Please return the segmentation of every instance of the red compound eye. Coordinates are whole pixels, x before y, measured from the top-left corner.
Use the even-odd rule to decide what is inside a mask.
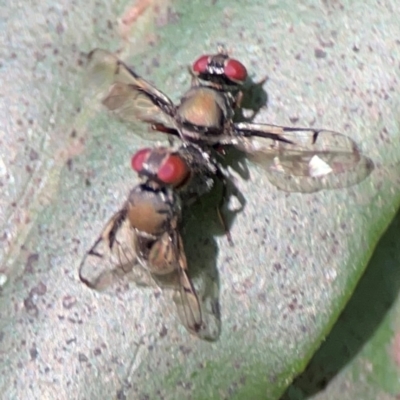
[[[207,70],[209,62],[209,55],[204,55],[199,58],[193,63],[192,68],[194,72],[199,74],[207,72]]]
[[[245,67],[242,63],[237,60],[233,59],[228,59],[224,68],[224,72],[227,77],[232,80],[242,82],[246,80],[247,76],[247,71]]]
[[[131,166],[134,171],[140,173],[143,169],[143,165],[144,163],[147,159],[152,149],[148,148],[144,148],[135,153],[132,157],[131,162]]]
[[[188,177],[190,172],[188,167],[185,161],[180,157],[176,155],[170,155],[159,168],[157,176],[160,181],[166,184],[170,184],[176,187],[180,186]]]

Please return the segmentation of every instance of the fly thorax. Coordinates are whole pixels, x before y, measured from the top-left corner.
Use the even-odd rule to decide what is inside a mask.
[[[224,118],[226,111],[221,105],[220,93],[210,88],[202,87],[196,87],[191,89],[186,93],[177,109],[177,116],[180,122],[200,127],[222,129]]]
[[[142,184],[131,191],[128,200],[128,204],[127,213],[130,224],[137,231],[157,237],[167,230],[168,230],[171,223],[171,220],[176,212],[175,203],[174,205],[162,190],[152,190]]]

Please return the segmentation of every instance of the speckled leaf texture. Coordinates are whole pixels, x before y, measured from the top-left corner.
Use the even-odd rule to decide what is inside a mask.
[[[395,399],[400,390],[398,382],[400,359],[398,298],[400,257],[398,216],[381,242],[355,295],[351,298],[380,238],[395,215],[400,199],[399,81],[400,33],[398,2],[317,0],[303,1],[158,1],[154,0],[43,2],[2,2],[0,21],[4,38],[0,51],[1,84],[0,131],[0,285],[0,392],[3,399],[255,399],[355,398],[370,399]],[[114,52],[176,101],[191,83],[187,67],[200,54],[214,52],[219,42],[246,65],[254,82],[266,77],[267,104],[257,115],[256,121],[285,125],[319,126],[349,135],[376,164],[370,177],[354,187],[311,194],[285,193],[273,187],[259,167],[248,163],[248,175],[234,182],[246,200],[245,208],[228,222],[236,246],[231,247],[218,224],[212,204],[199,202],[188,217],[184,231],[188,260],[193,271],[205,271],[218,286],[222,329],[218,340],[210,344],[188,334],[178,321],[169,293],[128,282],[102,294],[89,290],[79,280],[76,268],[112,213],[118,210],[137,178],[130,168],[130,156],[141,147],[155,144],[145,138],[151,133],[143,124],[126,125],[109,116],[85,87],[85,54],[97,46]],[[304,373],[290,386],[294,378],[303,372],[325,337],[329,336]],[[351,297],[349,308],[338,318]]]

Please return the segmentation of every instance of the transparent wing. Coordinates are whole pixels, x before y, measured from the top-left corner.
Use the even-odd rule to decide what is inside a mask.
[[[102,290],[111,284],[115,276],[120,276],[129,272],[136,263],[135,242],[135,233],[131,228],[127,216],[126,208],[123,208],[110,219],[99,237],[94,244],[86,254],[79,268],[79,274],[80,280],[92,289]]]
[[[372,171],[374,167],[372,160],[362,155],[354,141],[345,135],[332,131],[297,128],[289,128],[270,125],[243,123],[238,123],[236,127],[236,139],[233,144],[238,148],[248,153],[250,159],[265,168],[268,178],[272,184],[284,191],[309,193],[325,189],[334,189],[352,186],[364,180]]]
[[[102,101],[104,105],[118,117],[123,120],[130,122],[135,122],[138,120],[149,123],[161,125],[171,129],[175,128],[173,116],[175,110],[175,106],[167,96],[141,77],[111,53],[100,49],[94,49],[88,56],[88,74],[91,83],[97,87],[103,87],[105,84],[109,89]]]
[[[210,309],[206,309],[205,305],[196,292],[195,288],[188,274],[186,255],[183,248],[183,244],[181,236],[177,235],[175,239],[177,243],[177,251],[178,269],[180,288],[174,299],[177,309],[178,314],[182,322],[191,333],[205,340],[214,341],[219,337],[220,331],[220,319],[219,310],[215,307]]]
[[[176,230],[171,232],[166,232],[159,240],[155,242],[149,254],[148,258],[145,262],[153,277],[159,286],[171,288],[175,289],[174,300],[176,306],[178,315],[182,323],[190,333],[202,339],[211,341],[216,339],[219,335],[220,329],[220,323],[219,314],[204,312],[202,304],[194,286],[187,272],[187,263],[182,241],[179,234]]]

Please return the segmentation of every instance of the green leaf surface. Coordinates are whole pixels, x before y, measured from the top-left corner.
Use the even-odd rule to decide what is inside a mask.
[[[361,399],[365,400],[386,399],[397,399],[400,393],[399,374],[400,363],[399,352],[399,329],[400,245],[398,240],[400,229],[400,214],[398,213],[386,232],[379,241],[373,256],[351,299],[326,340],[314,356],[306,369],[287,390],[282,400],[316,399],[320,400],[333,399]]]
[[[394,215],[400,201],[398,104],[398,66],[400,61],[398,6],[393,3],[378,4],[372,1],[333,2],[243,1],[152,3],[129,29],[117,24],[132,4],[121,2],[88,3],[74,2],[3,3],[6,44],[1,50],[0,183],[3,189],[0,201],[1,233],[0,263],[1,301],[0,353],[1,389],[4,398],[237,399],[278,399],[297,374],[301,372],[332,327],[359,280],[379,238]],[[136,135],[147,132],[145,125],[126,126],[112,119],[84,89],[83,53],[97,47],[113,51],[122,48],[121,57],[176,101],[191,82],[186,66],[200,54],[214,52],[218,43],[224,43],[234,56],[247,65],[254,82],[267,76],[268,106],[257,115],[258,122],[319,126],[345,133],[354,139],[377,166],[369,178],[355,187],[306,195],[282,193],[269,183],[261,169],[249,164],[249,177],[235,182],[246,200],[245,209],[230,222],[235,247],[230,247],[217,224],[211,200],[198,203],[185,228],[187,254],[192,270],[206,270],[219,284],[222,330],[219,340],[209,344],[189,335],[176,318],[169,294],[156,289],[124,285],[112,293],[94,293],[80,283],[76,271],[84,254],[137,181],[129,166],[130,157],[138,148],[152,144]]]

